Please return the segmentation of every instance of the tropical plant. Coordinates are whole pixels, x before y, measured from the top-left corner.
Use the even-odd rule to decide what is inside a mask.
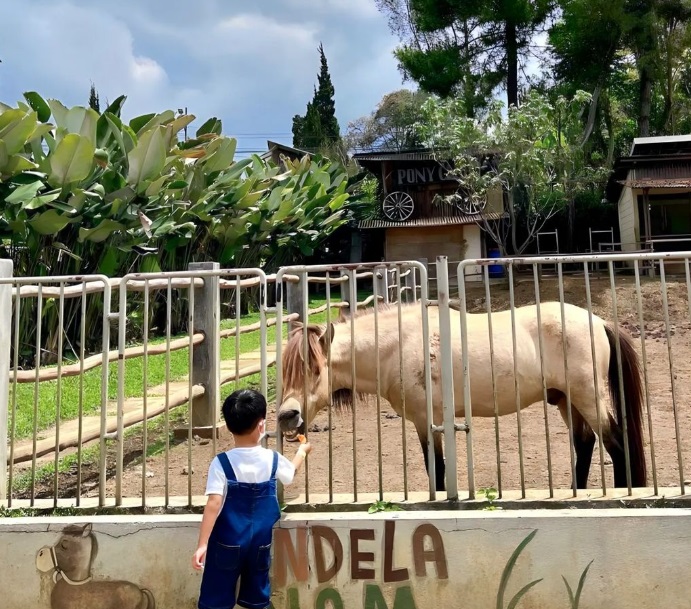
[[[353,182],[340,164],[318,157],[287,162],[284,170],[257,157],[235,160],[236,140],[221,135],[222,123],[214,117],[200,126],[192,140],[178,141],[178,133],[196,118],[190,115],[176,116],[173,111],[143,115],[125,123],[120,116],[125,97],[118,97],[101,115],[92,108],[76,107],[69,109],[56,100],[45,100],[36,93],[27,93],[15,108],[0,105],[0,239],[6,255],[14,260],[16,275],[49,276],[100,273],[113,277],[132,271],[181,270],[191,261],[216,260],[227,266],[272,266],[291,258],[309,255],[319,243],[346,221],[345,212]],[[96,336],[98,310],[93,309],[88,314]],[[68,310],[65,319],[79,327],[76,312]],[[55,344],[47,343],[46,352],[57,358]],[[55,308],[47,307],[44,315],[56,315]],[[29,342],[30,324],[21,342]],[[181,309],[177,320],[185,319]]]

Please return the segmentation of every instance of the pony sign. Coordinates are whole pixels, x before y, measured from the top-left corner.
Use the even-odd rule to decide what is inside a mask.
[[[455,458],[452,479],[444,474],[457,430],[468,433],[469,464],[472,469],[471,417],[493,418],[519,414],[526,407],[543,402],[557,408],[569,430],[575,459],[572,470],[572,488],[586,489],[597,435],[611,458],[615,487],[646,487],[647,476],[643,437],[643,390],[639,357],[623,327],[595,315],[587,309],[562,302],[547,302],[490,313],[467,313],[464,301],[460,307],[450,307],[448,285],[439,284],[439,299],[429,299],[424,282],[426,275],[421,269],[421,302],[383,304],[333,322],[296,324],[281,355],[277,417],[279,430],[288,436],[305,431],[321,410],[343,405],[353,409],[353,426],[357,426],[357,396],[372,395],[389,403],[394,412],[415,426],[433,491],[455,486]],[[352,292],[360,269],[346,269]],[[437,260],[437,277],[443,276],[446,259]],[[399,269],[416,262],[384,265]],[[466,425],[456,424],[455,417],[465,417]],[[314,267],[314,271],[334,270],[327,267]],[[465,261],[464,266],[488,261]],[[446,463],[441,435],[445,435]],[[357,465],[353,474],[357,481]]]

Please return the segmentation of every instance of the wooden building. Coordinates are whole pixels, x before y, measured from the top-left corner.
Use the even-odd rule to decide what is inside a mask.
[[[382,258],[387,261],[418,260],[432,266],[438,256],[447,256],[450,263],[457,263],[465,259],[487,257],[494,244],[486,242],[486,235],[477,224],[481,213],[488,221],[495,221],[505,216],[502,191],[493,192],[481,209],[475,208],[459,190],[457,181],[448,175],[447,169],[437,161],[431,151],[417,150],[405,152],[376,152],[355,154],[354,158],[360,165],[373,173],[379,179],[382,204],[380,218],[361,222],[358,227],[365,232],[379,231],[383,242]],[[455,203],[451,204],[441,199],[454,194]]]
[[[666,252],[687,250],[691,249],[691,135],[635,138],[629,156],[617,159],[607,186],[607,199],[618,205],[620,241],[615,248],[625,252],[642,251]]]
[[[270,160],[279,167],[285,167],[281,157],[286,157],[292,161],[301,159],[306,155],[312,156],[313,155],[309,152],[268,140],[267,145],[268,151],[261,155],[262,160]]]

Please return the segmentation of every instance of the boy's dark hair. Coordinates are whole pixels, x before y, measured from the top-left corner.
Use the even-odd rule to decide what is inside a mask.
[[[243,435],[253,430],[260,420],[266,418],[267,404],[265,397],[260,393],[256,391],[247,389],[242,389],[234,392],[226,398],[222,407],[222,413],[227,426],[230,432],[236,435]]]

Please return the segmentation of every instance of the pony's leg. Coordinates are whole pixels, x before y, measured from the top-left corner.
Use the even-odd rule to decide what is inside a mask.
[[[569,432],[572,434],[576,456],[576,488],[581,489],[586,489],[596,438],[592,429],[572,403],[571,414],[571,418],[573,429]],[[560,413],[568,429],[569,420],[566,397],[562,395],[557,404]]]
[[[442,446],[442,439],[440,434],[433,433],[433,445],[435,460],[435,474],[436,478],[435,485],[437,491],[445,491],[445,463]],[[427,447],[427,439],[426,430],[422,430],[418,429],[418,434],[424,458],[425,466],[425,470],[429,472],[429,457]]]

